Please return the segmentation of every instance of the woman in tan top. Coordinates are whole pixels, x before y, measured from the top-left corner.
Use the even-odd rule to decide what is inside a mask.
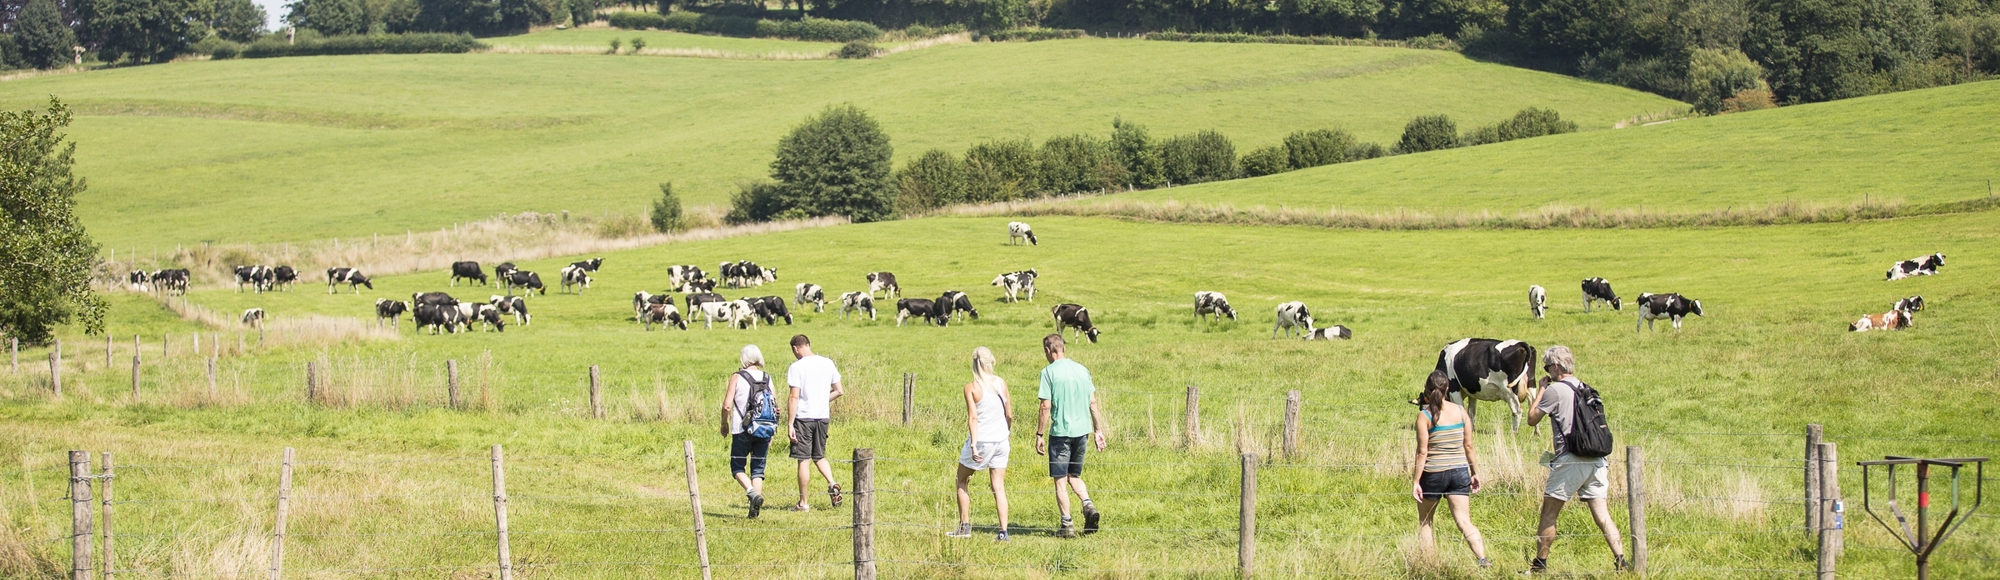
[[[1417,418],[1415,428],[1417,439],[1412,495],[1418,502],[1420,548],[1429,552],[1434,546],[1433,518],[1440,498],[1445,500],[1457,525],[1481,568],[1489,567],[1480,532],[1470,519],[1468,496],[1481,488],[1472,440],[1472,419],[1461,406],[1446,400],[1451,381],[1443,371],[1434,371],[1428,378],[1419,402],[1423,409]]]

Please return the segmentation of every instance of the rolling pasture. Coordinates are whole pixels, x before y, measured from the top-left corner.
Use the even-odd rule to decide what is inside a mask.
[[[1411,116],[1443,112],[1468,124],[1491,123],[1530,106],[1554,108],[1588,129],[1605,129],[1621,119],[1684,106],[1657,96],[1550,74],[1480,63],[1451,52],[1378,48],[1204,44],[1095,39],[1066,41],[945,45],[862,61],[773,61],[546,54],[381,55],[191,62],[0,82],[0,107],[42,107],[53,94],[76,108],[77,171],[91,182],[79,212],[100,243],[127,250],[155,245],[313,240],[427,229],[521,211],[637,213],[670,180],[690,206],[723,205],[740,181],[765,177],[773,145],[791,126],[831,104],[856,103],[880,121],[902,160],[936,146],[957,152],[980,140],[1109,134],[1114,117],[1145,124],[1158,137],[1216,128],[1234,139],[1240,151],[1277,142],[1293,130],[1343,127],[1371,141],[1392,142]],[[601,33],[585,29],[498,42]]]
[[[491,565],[485,447],[507,445],[516,563],[551,578],[686,575],[694,559],[679,458],[680,440],[696,440],[713,555],[722,566],[783,565],[771,575],[806,578],[846,576],[848,512],[775,513],[747,522],[713,432],[715,391],[741,344],[758,344],[777,363],[791,334],[803,331],[842,366],[852,395],[838,403],[831,457],[869,446],[878,454],[880,557],[891,577],[1230,576],[1234,547],[1236,452],[1263,454],[1259,569],[1297,575],[1475,576],[1453,530],[1439,531],[1440,560],[1404,557],[1409,543],[1408,404],[1443,343],[1470,335],[1575,347],[1586,379],[1604,392],[1622,443],[1646,446],[1654,571],[1674,577],[1721,578],[1811,570],[1797,503],[1801,426],[1821,422],[1848,460],[1891,454],[1993,454],[1993,300],[1999,212],[1837,224],[1705,229],[1394,232],[1140,223],[1094,218],[1039,218],[1042,247],[1005,247],[1004,219],[937,218],[808,230],[610,253],[590,291],[531,297],[535,323],[494,333],[430,336],[403,331],[401,339],[225,357],[223,395],[213,403],[179,342],[136,405],[125,400],[125,369],[74,373],[63,402],[32,394],[37,378],[13,378],[0,413],[1,449],[25,469],[0,490],[41,512],[13,511],[23,543],[60,533],[60,449],[118,450],[122,463],[161,466],[120,474],[121,526],[139,535],[120,542],[133,567],[165,573],[212,574],[261,569],[278,447],[301,448],[303,512],[294,512],[287,569],[468,575]],[[953,522],[947,474],[964,426],[956,391],[972,346],[993,346],[1018,398],[1033,388],[1049,306],[1066,301],[1091,306],[1104,342],[1071,347],[1095,373],[1112,422],[1113,442],[1087,472],[1110,529],[1084,541],[1047,538],[1054,512],[1026,429],[1015,428],[1014,542],[943,539]],[[632,291],[660,291],[666,265],[748,259],[779,270],[779,283],[725,295],[790,295],[794,282],[819,282],[831,293],[861,289],[865,271],[896,271],[912,297],[959,289],[975,295],[981,319],[940,329],[801,312],[794,327],[644,332],[628,318]],[[1503,409],[1482,405],[1479,444],[1494,483],[1473,506],[1500,571],[1524,568],[1546,434],[1506,433]],[[226,313],[257,305],[279,318],[313,313],[368,317],[373,299],[448,288],[443,271],[378,277],[375,290],[330,296],[310,283],[277,295],[198,289],[189,302]],[[1605,275],[1624,294],[1676,291],[1702,300],[1708,313],[1680,331],[1633,332],[1634,311],[1583,313],[1576,280]],[[1908,574],[1909,562],[1859,511],[1859,470],[1847,468],[1849,546],[1840,569],[1859,578]],[[1943,549],[1939,574],[1967,578],[1988,571],[2000,525],[1982,516]],[[1272,340],[1271,307],[1291,298],[1307,301],[1321,324],[1354,328],[1353,342]],[[1610,565],[1583,512],[1570,511],[1553,561],[1557,571],[1594,575]],[[1847,334],[1846,322],[1915,293],[1931,302],[1909,332]],[[149,361],[159,332],[187,332],[127,295],[111,333],[147,333]],[[1036,303],[1003,304],[987,282],[996,273],[1031,267],[1043,273]],[[1275,453],[1285,391],[1304,396],[1302,454],[1289,460]],[[1889,262],[1938,250],[1951,258],[1939,276],[1883,283]],[[1196,323],[1189,312],[1192,292],[1225,291],[1242,314],[1238,322]],[[471,412],[442,409],[442,360],[465,364]],[[310,359],[332,370],[330,404],[304,404],[301,366]],[[1186,386],[1201,387],[1201,443],[1183,452],[1180,422]],[[583,368],[603,368],[608,420],[588,419]],[[900,426],[900,374],[918,375],[916,423]],[[1522,295],[1535,282],[1551,289],[1549,318],[1532,320]],[[788,461],[773,461],[772,502],[791,502]],[[521,264],[547,276],[570,258]],[[975,522],[991,524],[989,498],[977,507]],[[457,297],[485,297],[491,289],[458,289]]]

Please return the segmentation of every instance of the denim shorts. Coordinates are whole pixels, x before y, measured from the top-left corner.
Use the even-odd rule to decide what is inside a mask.
[[[1459,467],[1440,472],[1424,472],[1419,479],[1419,484],[1424,500],[1436,500],[1448,495],[1471,495],[1472,476],[1468,467]]]
[[[1048,438],[1049,473],[1051,478],[1079,477],[1082,475],[1084,458],[1087,445],[1091,437],[1089,434],[1073,437],[1056,437],[1052,436]]]
[[[745,433],[738,433],[731,436],[729,468],[732,474],[748,472],[752,479],[764,478],[767,456],[772,439],[755,437]]]

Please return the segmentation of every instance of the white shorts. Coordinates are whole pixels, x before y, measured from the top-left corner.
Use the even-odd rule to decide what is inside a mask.
[[[1608,462],[1606,458],[1583,458],[1566,453],[1543,463],[1550,469],[1544,492],[1544,496],[1563,501],[1601,499],[1608,497]]]
[[[976,443],[982,461],[974,462],[974,443],[968,441],[962,448],[959,463],[964,467],[975,470],[998,469],[1007,469],[1011,446],[1009,441],[999,441],[997,442],[982,442]]]

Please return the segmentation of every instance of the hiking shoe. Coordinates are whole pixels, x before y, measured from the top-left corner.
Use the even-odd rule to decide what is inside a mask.
[[[1060,538],[1075,538],[1077,535],[1073,521],[1069,518],[1065,517],[1061,522],[1060,526],[1055,535]]]
[[[947,533],[945,536],[955,538],[969,538],[972,534],[972,525],[969,523],[961,523],[955,530]]]
[[[1091,503],[1084,503],[1082,507],[1082,512],[1084,516],[1083,534],[1093,534],[1099,531],[1099,525],[1101,514]]]
[[[1008,531],[1003,529],[998,532],[995,539],[996,542],[1009,542],[1010,540]]]
[[[1541,574],[1547,572],[1547,563],[1545,558],[1534,558],[1531,562],[1528,570],[1521,571],[1520,574],[1525,575]]]
[[[829,485],[828,492],[832,507],[838,507],[842,504],[843,498],[841,487],[836,483]]]
[[[1477,561],[1477,566],[1482,569],[1486,569],[1491,568],[1491,563],[1489,559],[1483,558],[1479,558]]]
[[[1615,555],[1614,570],[1617,571],[1627,571],[1631,570],[1631,567],[1623,555]]]
[[[748,519],[755,519],[759,517],[764,501],[762,494],[750,493],[748,497],[749,508],[748,513]]]

